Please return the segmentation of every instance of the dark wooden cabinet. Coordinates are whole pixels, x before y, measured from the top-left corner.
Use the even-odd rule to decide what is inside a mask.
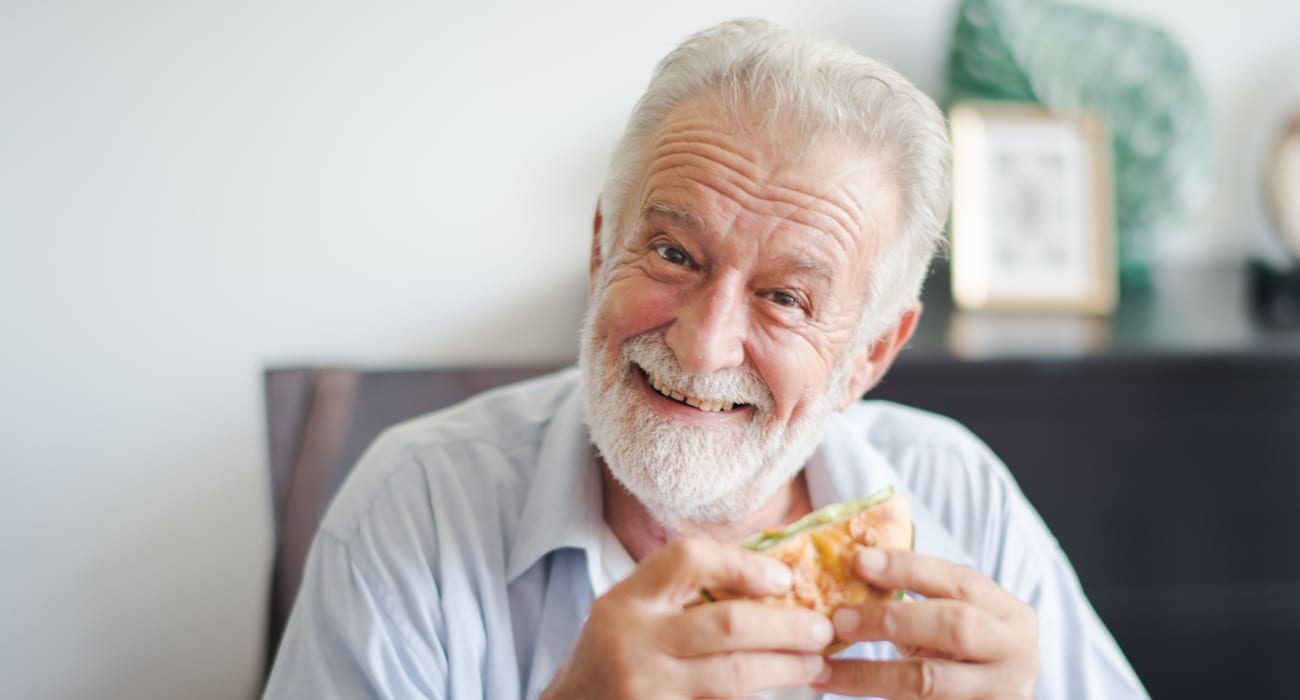
[[[952,311],[940,282],[927,296],[928,315],[914,342],[871,396],[896,400],[949,415],[965,423],[1004,459],[1071,559],[1097,611],[1114,634],[1153,697],[1294,698],[1300,694],[1293,664],[1300,660],[1300,432],[1300,332],[1264,328],[1250,320],[1243,277],[1232,271],[1199,271],[1166,278],[1163,290],[1126,299],[1112,319],[968,314]]]

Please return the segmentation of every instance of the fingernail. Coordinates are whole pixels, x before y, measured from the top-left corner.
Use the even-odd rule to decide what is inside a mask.
[[[881,551],[874,548],[865,548],[858,553],[858,563],[860,568],[865,572],[871,574],[880,574],[884,569],[887,562],[887,556]]]
[[[830,664],[825,661],[824,657],[816,657],[822,661],[822,670],[818,673],[813,682],[819,684],[829,681],[832,674],[832,668]]]
[[[849,637],[856,629],[860,620],[860,616],[857,610],[849,607],[837,609],[833,616],[834,627],[836,632],[842,637]]]
[[[774,588],[780,591],[788,591],[792,586],[792,571],[787,567],[780,564],[776,564],[769,567],[766,577],[770,585]]]
[[[828,675],[828,668],[823,657],[819,655],[804,655],[804,660],[805,668],[808,675],[813,676],[820,681],[824,676]]]
[[[815,644],[824,645],[828,644],[832,641],[834,634],[834,630],[830,621],[825,618],[820,618],[811,625],[811,641]]]

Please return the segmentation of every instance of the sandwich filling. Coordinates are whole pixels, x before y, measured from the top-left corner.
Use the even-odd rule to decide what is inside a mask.
[[[775,558],[789,566],[793,573],[792,591],[784,596],[758,598],[763,602],[803,606],[829,616],[839,607],[902,597],[903,591],[887,591],[871,585],[853,573],[852,566],[855,554],[863,547],[910,548],[914,547],[914,532],[906,500],[888,488],[865,498],[832,505],[818,510],[784,528],[759,533],[746,540],[742,546]],[[722,600],[742,597],[727,593],[705,591],[705,599]],[[838,640],[825,650],[830,654],[846,645]]]

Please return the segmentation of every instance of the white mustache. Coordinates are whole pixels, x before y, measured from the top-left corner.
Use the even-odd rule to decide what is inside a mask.
[[[665,341],[662,332],[650,332],[627,340],[622,347],[621,354],[623,359],[634,364],[682,394],[726,404],[750,404],[760,411],[772,409],[774,402],[771,391],[751,367],[742,367],[722,370],[706,375],[694,375],[683,370]]]

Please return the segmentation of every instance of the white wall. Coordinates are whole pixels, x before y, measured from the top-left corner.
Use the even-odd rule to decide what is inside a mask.
[[[122,2],[0,1],[0,613],[0,682],[9,698],[248,698],[256,692],[271,540],[260,373],[266,365],[325,361],[371,365],[496,363],[571,358],[585,291],[584,266],[590,216],[610,144],[657,59],[686,33],[727,17],[754,14],[839,37],[889,61],[930,91],[939,87],[955,3],[674,1],[635,5],[588,0],[564,4],[489,2]],[[1251,186],[1266,131],[1275,127],[1296,85],[1276,82],[1300,63],[1300,6],[1291,2],[1112,1],[1165,23],[1187,42],[1209,85],[1221,126],[1224,181],[1208,227],[1172,247],[1188,260],[1232,259],[1262,220]]]
[[[1089,0],[1085,3],[1162,26],[1184,45],[1207,90],[1215,138],[1216,185],[1200,228],[1161,240],[1160,253],[1173,264],[1195,264],[1235,260],[1244,254],[1273,258],[1286,255],[1278,244],[1265,206],[1263,176],[1267,155],[1290,114],[1300,111],[1300,41],[1296,41],[1300,18],[1300,3],[1293,0]]]

